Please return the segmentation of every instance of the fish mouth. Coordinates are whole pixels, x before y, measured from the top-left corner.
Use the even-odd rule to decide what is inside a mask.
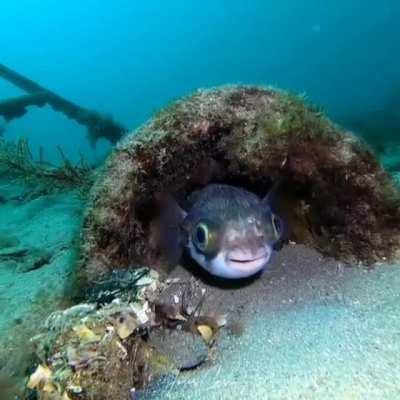
[[[252,258],[232,257],[228,257],[228,262],[232,268],[243,271],[251,271],[260,269],[269,261],[271,253],[270,251],[264,251],[262,254]]]

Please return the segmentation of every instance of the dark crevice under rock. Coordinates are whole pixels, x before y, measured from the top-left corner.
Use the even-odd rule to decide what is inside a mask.
[[[308,105],[301,99],[280,91],[258,87],[234,86],[201,91],[170,105],[120,143],[106,162],[103,172],[93,188],[85,218],[82,245],[82,256],[79,268],[80,277],[88,284],[112,269],[144,264],[165,271],[166,263],[152,237],[152,221],[157,212],[156,194],[168,192],[184,202],[192,191],[210,182],[222,182],[244,187],[263,196],[277,179],[284,178],[279,194],[278,211],[283,214],[289,228],[289,240],[309,245],[328,255],[342,260],[370,264],[383,258],[391,259],[397,256],[399,245],[399,195],[389,177],[370,150],[353,135],[342,130],[324,117],[320,111]]]

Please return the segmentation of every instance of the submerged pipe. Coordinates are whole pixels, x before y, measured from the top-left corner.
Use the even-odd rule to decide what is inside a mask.
[[[0,77],[10,82],[17,87],[30,94],[13,99],[0,102],[0,113],[7,121],[24,115],[27,111],[26,107],[33,105],[41,107],[47,103],[56,111],[61,112],[69,118],[74,120],[80,124],[86,126],[88,131],[88,138],[93,146],[99,138],[103,137],[113,143],[117,142],[127,130],[120,124],[111,117],[101,114],[93,110],[86,109],[70,101],[47,89],[37,83],[14,71],[0,63]]]

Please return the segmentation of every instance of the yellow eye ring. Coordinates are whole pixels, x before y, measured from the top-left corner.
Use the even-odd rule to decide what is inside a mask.
[[[209,231],[208,227],[205,223],[201,222],[197,224],[197,225],[194,232],[193,239],[195,244],[200,250],[204,250],[207,248],[209,240]]]

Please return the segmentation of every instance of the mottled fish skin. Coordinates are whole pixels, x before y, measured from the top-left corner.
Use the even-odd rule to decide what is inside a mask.
[[[169,230],[170,247],[168,253],[174,253],[175,259],[181,255],[182,246],[187,248],[192,258],[201,266],[210,273],[223,278],[236,279],[251,276],[261,271],[269,261],[275,244],[280,238],[282,234],[282,222],[271,210],[268,196],[262,200],[255,194],[243,189],[228,185],[220,184],[210,184],[201,190],[195,192],[189,197],[188,201],[191,206],[187,213],[176,204],[169,204],[167,213],[170,219]],[[171,220],[171,216],[178,217],[174,224]]]
[[[215,218],[221,221],[225,221],[234,218],[244,218],[248,212],[259,206],[260,202],[260,198],[251,192],[239,188],[234,186],[219,184],[210,184],[203,189],[195,192],[188,199],[191,206],[188,217],[191,221],[204,216]]]

